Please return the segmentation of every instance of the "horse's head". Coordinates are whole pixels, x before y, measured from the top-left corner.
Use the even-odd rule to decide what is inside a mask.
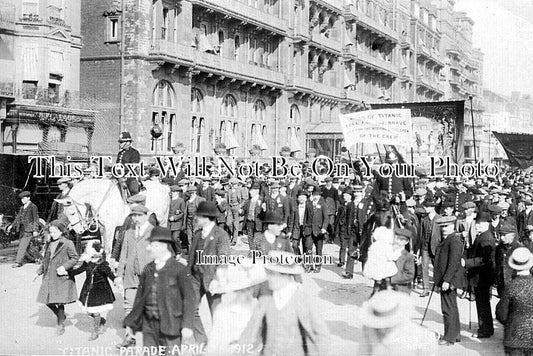
[[[82,204],[75,201],[70,197],[67,197],[62,199],[55,199],[55,201],[63,206],[63,213],[67,218],[69,222],[69,228],[73,230],[78,234],[81,234],[90,229],[92,224],[92,219],[88,218],[88,214],[91,207],[86,204]]]

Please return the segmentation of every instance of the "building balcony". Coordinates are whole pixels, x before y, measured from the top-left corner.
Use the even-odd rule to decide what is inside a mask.
[[[237,0],[191,0],[190,2],[194,5],[202,6],[207,8],[243,21],[244,23],[248,23],[281,35],[285,35],[287,31],[287,26],[286,21],[278,17],[257,9],[242,2]]]
[[[398,77],[398,70],[397,66],[389,62],[382,60],[367,53],[363,52],[357,52],[357,62],[374,69],[382,72],[391,76]]]
[[[343,5],[343,0],[311,0],[311,2],[313,2],[323,7],[325,7],[335,12],[341,12],[343,9],[344,3]]]
[[[355,61],[357,58],[357,53],[356,46],[354,45],[348,45],[343,48],[343,54],[344,58],[350,61]]]
[[[388,27],[375,20],[363,13],[359,12],[358,17],[359,20],[357,24],[369,30],[374,33],[387,39],[392,42],[398,42],[398,35],[395,31]]]
[[[309,41],[310,37],[309,34],[309,30],[308,26],[300,25],[297,26],[293,28],[292,27],[288,28],[288,35],[296,42],[304,42]]]
[[[399,43],[401,47],[401,48],[406,49],[411,47],[411,38],[408,36],[401,36],[400,34]]]
[[[458,61],[453,60],[450,64],[450,69],[457,72],[457,73],[461,73],[462,69]]]
[[[15,7],[14,5],[0,4],[0,33],[4,31],[8,31],[10,32],[14,31],[16,27],[15,22]]]
[[[343,10],[343,16],[345,20],[345,21],[349,22],[352,21],[356,21],[358,20],[358,16],[354,5],[352,4],[348,4],[344,6]]]
[[[461,58],[464,56],[464,52],[463,51],[460,47],[455,44],[453,44],[448,48],[446,49],[446,53],[452,54],[457,56]]]
[[[308,93],[312,93],[327,97],[336,98],[336,99],[341,98],[341,90],[337,87],[328,85],[324,83],[320,83],[308,78],[298,76],[294,76],[287,79],[287,90],[295,90]]]
[[[323,36],[322,35],[311,32],[310,37],[310,45],[336,54],[340,54],[342,49],[341,41]]]
[[[162,40],[157,40],[152,42],[150,55],[154,61],[161,60],[176,64],[189,66],[202,71],[243,80],[256,82],[261,84],[279,88],[285,86],[285,79],[283,73],[270,69],[266,67],[225,58],[218,55],[199,51],[191,47],[186,46]]]
[[[444,93],[441,89],[438,83],[430,79],[426,76],[425,75],[423,76],[419,76],[417,79],[417,86],[419,87],[423,87],[427,90],[429,90],[441,95],[445,94]]]
[[[399,76],[400,80],[405,82],[406,81],[412,81],[412,76],[408,68],[401,68],[399,72]]]

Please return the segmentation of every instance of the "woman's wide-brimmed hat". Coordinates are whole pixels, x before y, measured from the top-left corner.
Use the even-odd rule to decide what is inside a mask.
[[[364,302],[361,308],[359,318],[363,325],[375,329],[379,329],[390,328],[409,320],[410,305],[410,301],[405,293],[389,290],[377,292],[370,300]]]
[[[533,255],[528,248],[524,247],[517,247],[513,252],[510,257],[508,261],[509,266],[513,269],[519,271],[530,270],[533,266]]]
[[[263,266],[259,264],[254,264],[251,259],[247,258],[239,264],[233,265],[227,265],[219,267],[217,270],[215,278],[211,283],[209,287],[211,293],[216,294],[229,293],[227,292],[242,290],[257,285],[266,281],[267,276]]]

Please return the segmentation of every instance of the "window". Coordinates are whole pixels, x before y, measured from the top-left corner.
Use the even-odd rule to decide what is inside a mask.
[[[48,101],[51,103],[59,103],[59,97],[60,89],[60,85],[56,83],[49,83],[48,86]]]
[[[169,9],[167,8],[163,8],[163,19],[161,29],[161,39],[166,40],[167,40],[168,30],[169,13]]]
[[[174,15],[173,34],[173,39],[174,43],[178,43],[178,8],[175,8],[174,11]]]
[[[203,96],[201,92],[196,88],[192,88],[191,93],[191,110],[193,114],[192,119],[190,138],[191,141],[190,148],[191,153],[201,153],[202,140],[204,128],[204,122],[203,111],[204,107],[203,102]]]
[[[237,62],[239,59],[240,40],[240,36],[238,35],[236,35],[234,39],[234,57]]]
[[[218,54],[220,54],[221,55],[223,51],[224,37],[224,32],[221,30],[219,30],[218,35]]]
[[[36,81],[23,81],[23,98],[26,99],[36,99],[37,87],[38,82]]]
[[[253,122],[251,128],[251,146],[255,145],[259,145],[263,151],[267,149],[267,148],[263,133],[267,129],[265,124],[266,120],[266,108],[265,104],[263,100],[257,100],[254,105]]]
[[[228,94],[224,97],[221,108],[221,115],[222,117],[235,118],[237,117],[237,106],[235,98],[233,96]]]
[[[119,41],[119,19],[116,17],[107,17],[107,41],[110,42],[114,42]]]
[[[152,140],[151,150],[164,153],[170,153],[172,149],[174,137],[173,138],[174,129],[176,122],[176,118],[174,102],[174,90],[168,81],[160,81],[155,87],[152,98],[152,125],[158,124],[162,130],[162,136],[157,141]]]
[[[264,102],[261,100],[257,100],[254,105],[254,120],[257,121],[261,122],[265,120],[266,114],[266,108]]]
[[[24,17],[30,15],[39,15],[39,0],[23,0],[22,3],[22,13]]]
[[[156,39],[157,38],[156,31],[157,16],[156,15],[156,4],[153,4],[152,7],[152,39]]]

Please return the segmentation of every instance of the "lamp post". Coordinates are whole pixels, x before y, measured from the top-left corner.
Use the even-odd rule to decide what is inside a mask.
[[[158,123],[154,123],[150,130],[150,134],[152,138],[152,142],[154,143],[155,151],[155,156],[157,156],[157,140],[161,137],[163,133],[161,127]]]

